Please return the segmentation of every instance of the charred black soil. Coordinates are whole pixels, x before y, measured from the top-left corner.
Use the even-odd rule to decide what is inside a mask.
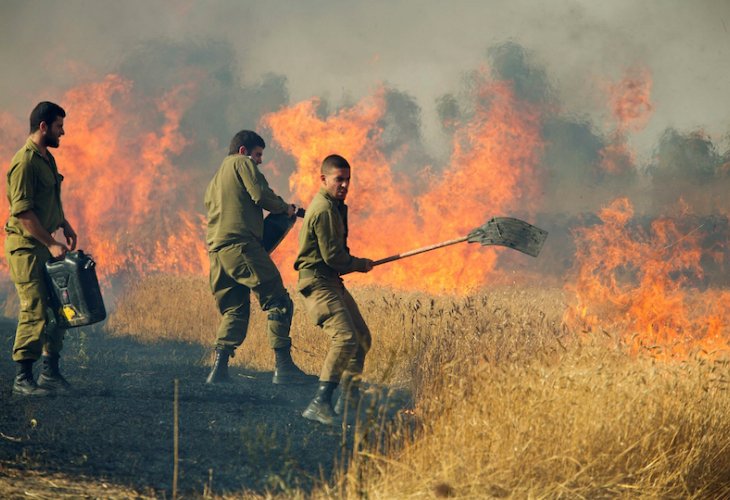
[[[187,497],[248,491],[252,493],[308,491],[320,480],[329,480],[341,459],[351,451],[354,426],[330,428],[301,418],[301,413],[316,389],[316,376],[309,385],[278,386],[271,383],[272,373],[232,368],[233,383],[211,387],[203,383],[209,368],[204,364],[209,350],[200,345],[166,342],[144,344],[127,337],[110,337],[99,328],[76,329],[68,332],[62,359],[62,370],[75,389],[71,395],[31,399],[11,395],[14,364],[10,358],[15,323],[5,320],[0,323],[2,335],[0,369],[0,483],[7,485],[2,496],[23,496],[22,483],[16,490],[7,486],[58,475],[98,486],[112,484],[128,490],[130,496],[170,496],[173,474],[174,380],[179,379],[179,468],[178,491]],[[407,399],[391,393],[384,415],[394,415]],[[47,493],[52,496],[54,481],[46,481]],[[90,497],[105,495],[89,492]]]

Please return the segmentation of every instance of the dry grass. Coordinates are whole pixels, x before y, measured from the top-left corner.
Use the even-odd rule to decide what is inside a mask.
[[[0,462],[0,495],[4,498],[28,498],[45,500],[78,499],[102,499],[114,500],[119,499],[152,500],[156,498],[153,490],[141,492],[131,488],[101,481],[91,478],[54,473],[46,473],[25,469],[20,470],[8,467]]]
[[[410,388],[416,397],[414,415],[404,417],[405,426],[392,425],[384,429],[388,438],[357,447],[349,468],[331,484],[323,484],[314,497],[358,497],[366,490],[368,498],[499,497],[599,498],[604,497],[727,497],[730,493],[730,432],[727,364],[698,358],[669,364],[625,354],[620,342],[606,334],[581,340],[561,325],[564,302],[561,290],[501,288],[458,299],[372,288],[352,290],[374,334],[374,346],[368,358],[365,376],[369,381]],[[204,279],[157,276],[126,289],[107,325],[112,331],[152,341],[162,338],[212,344],[218,318]],[[328,342],[298,308],[293,322],[294,357],[309,373],[318,373]],[[257,369],[272,369],[273,360],[263,332],[265,317],[258,311],[253,314],[249,336],[235,361]]]
[[[556,349],[556,336],[562,335],[560,318],[563,312],[562,292],[552,290],[515,290],[507,288],[460,299],[394,291],[385,288],[369,287],[351,290],[373,334],[374,346],[367,359],[365,377],[374,382],[400,386],[407,384],[416,392],[420,380],[428,379],[430,370],[442,370],[460,348],[470,350],[478,346],[478,353],[498,361],[514,355],[517,345],[542,353]],[[129,335],[142,342],[169,340],[199,343],[213,347],[219,317],[205,279],[198,276],[177,277],[166,275],[157,275],[125,286],[105,327],[114,335]],[[296,306],[292,325],[293,355],[297,363],[310,373],[318,373],[330,343],[320,329],[311,324],[296,293],[290,292]],[[247,338],[233,360],[233,364],[264,370],[273,370],[273,356],[265,335],[266,317],[252,296],[252,312]],[[514,336],[515,327],[525,332]]]
[[[595,345],[571,349],[557,360],[540,359],[511,363],[480,363],[463,376],[434,382],[435,391],[421,397],[418,413],[423,426],[414,438],[392,453],[375,455],[364,453],[359,462],[366,471],[364,482],[350,471],[346,491],[367,490],[371,498],[426,496],[443,490],[460,497],[480,497],[484,496],[597,498],[604,497],[726,497],[730,493],[727,413],[730,408],[727,390],[727,366],[696,360],[679,365],[656,364],[649,360],[636,360]]]

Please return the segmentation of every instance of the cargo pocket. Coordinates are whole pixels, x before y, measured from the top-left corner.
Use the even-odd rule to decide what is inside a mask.
[[[261,284],[262,280],[258,272],[255,260],[256,256],[248,253],[255,253],[255,248],[249,248],[247,243],[228,246],[218,251],[220,260],[225,272],[234,280],[238,283],[250,288],[253,288]]]
[[[344,311],[344,307],[336,292],[329,289],[316,287],[316,285],[312,284],[297,288],[299,292],[304,298],[304,304],[308,315],[317,326],[322,326],[326,320],[340,312]]]
[[[325,321],[332,315],[332,311],[327,305],[326,303],[322,303],[309,299],[305,303],[308,314],[316,326],[322,326]]]
[[[10,252],[8,260],[10,275],[13,282],[18,283],[28,283],[34,281],[41,281],[43,277],[42,267],[39,263],[39,258],[31,249],[18,249]]]

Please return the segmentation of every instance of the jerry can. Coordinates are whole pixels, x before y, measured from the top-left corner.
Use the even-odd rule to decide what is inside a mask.
[[[89,325],[104,320],[107,316],[96,273],[96,263],[89,255],[79,250],[72,252],[68,252],[62,260],[49,260],[46,264],[46,269],[49,288],[50,304],[54,312],[58,326],[65,329]]]

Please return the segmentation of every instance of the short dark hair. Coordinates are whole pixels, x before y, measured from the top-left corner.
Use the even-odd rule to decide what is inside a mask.
[[[321,173],[326,174],[330,171],[334,169],[338,169],[342,168],[351,169],[350,165],[347,160],[343,157],[339,155],[335,154],[331,154],[324,159],[321,166]]]
[[[257,147],[265,148],[266,146],[264,139],[254,131],[248,130],[240,130],[232,139],[229,148],[229,155],[238,153],[241,146],[245,147],[250,154],[254,148]]]
[[[30,114],[30,133],[33,133],[40,129],[40,124],[44,121],[49,127],[58,117],[65,118],[66,114],[65,110],[60,106],[54,103],[46,101],[44,101],[37,104]]]

